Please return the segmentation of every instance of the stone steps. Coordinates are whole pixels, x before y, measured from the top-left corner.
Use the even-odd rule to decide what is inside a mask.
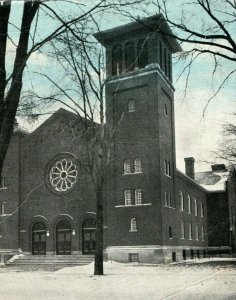
[[[94,261],[94,256],[92,255],[45,255],[47,256],[39,255],[21,255],[23,256],[19,256],[14,259],[14,257],[7,262],[6,261],[5,267],[41,267],[39,268],[48,267],[53,267],[60,268],[68,266],[78,266],[85,265],[89,264]]]

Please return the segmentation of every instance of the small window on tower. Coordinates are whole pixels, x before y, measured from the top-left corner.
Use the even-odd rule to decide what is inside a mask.
[[[139,68],[143,68],[148,65],[148,44],[146,40],[140,40],[138,43],[138,66]]]
[[[124,162],[124,174],[130,174],[131,172],[131,168],[130,159],[126,159]]]
[[[134,169],[135,173],[141,173],[142,171],[142,169],[141,158],[135,158],[134,163]]]
[[[166,117],[168,117],[168,113],[167,104],[165,104],[164,107],[164,112]]]
[[[121,45],[117,44],[119,45],[114,45],[112,51],[112,75],[117,75],[121,74],[122,70],[122,50]]]
[[[129,206],[132,205],[131,192],[131,190],[126,190],[124,191],[125,201],[125,206]]]
[[[128,112],[134,112],[136,109],[135,104],[135,100],[134,99],[130,99],[128,103]]]
[[[130,231],[134,231],[132,232],[137,231],[137,226],[136,219],[134,218],[132,218],[130,222]]]
[[[125,61],[126,71],[132,71],[134,70],[135,60],[135,54],[134,43],[132,42],[127,42],[125,46]]]
[[[135,205],[141,205],[142,203],[142,190],[140,189],[136,189],[135,192]]]

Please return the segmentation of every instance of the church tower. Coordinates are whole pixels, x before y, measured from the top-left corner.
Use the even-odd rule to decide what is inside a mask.
[[[175,172],[176,168],[175,153],[174,114],[174,88],[172,84],[172,54],[181,51],[181,47],[173,37],[170,29],[161,14],[144,19],[140,19],[134,22],[95,34],[95,38],[106,48],[107,76],[106,91],[106,116],[107,124],[113,134],[112,158],[107,188],[107,250],[109,259],[114,259],[120,261],[161,262],[170,260],[174,248],[178,245],[177,220],[175,213]]]

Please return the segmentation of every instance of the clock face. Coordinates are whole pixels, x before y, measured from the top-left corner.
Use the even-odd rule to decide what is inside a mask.
[[[65,192],[72,188],[75,183],[76,183],[78,175],[77,166],[73,163],[71,159],[63,158],[63,159],[56,161],[52,166],[49,172],[49,181],[53,189],[59,192]]]

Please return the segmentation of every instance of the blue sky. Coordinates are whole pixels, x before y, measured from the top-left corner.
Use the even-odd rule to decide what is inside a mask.
[[[184,157],[193,156],[197,159],[197,170],[209,168],[209,164],[200,163],[200,161],[214,162],[215,160],[211,152],[217,149],[218,145],[222,140],[222,124],[225,122],[234,122],[232,113],[236,112],[235,89],[235,77],[233,77],[227,82],[222,90],[211,102],[207,108],[205,117],[203,119],[203,111],[209,98],[215,90],[225,74],[232,68],[232,63],[222,60],[222,65],[220,71],[216,73],[213,81],[211,76],[213,68],[212,61],[208,56],[202,56],[193,66],[189,80],[189,86],[185,98],[184,93],[186,77],[182,77],[180,80],[176,81],[178,74],[181,70],[185,61],[178,62],[174,61],[173,74],[174,72],[174,85],[176,90],[175,97],[175,115],[177,162],[177,166],[183,170],[184,166]],[[24,83],[26,88],[30,87],[34,89],[47,91],[50,88],[46,81],[41,79],[32,72],[37,71],[42,71],[55,76],[55,71],[57,68],[47,55],[45,50],[43,53],[35,53],[28,62],[28,67],[25,71],[25,78]],[[114,13],[104,14],[98,18],[99,24],[102,30],[108,29],[128,22],[129,18],[122,16],[118,13]],[[208,22],[205,15],[201,13],[190,5],[185,7],[186,20],[191,20],[194,29],[199,29],[203,21]],[[38,25],[37,38],[42,38],[55,28],[55,23],[49,18],[45,16],[40,12],[40,21]],[[75,13],[75,9],[73,5],[64,1],[49,2],[62,14]],[[12,16],[11,21],[19,27],[22,10],[22,1],[14,1],[12,9]],[[144,8],[140,6],[132,11],[135,16],[143,16],[158,13],[157,9],[151,5],[143,4]],[[184,0],[179,0],[174,2],[175,6],[170,7],[171,17],[176,18],[180,17],[182,10],[181,5],[189,2]],[[10,44],[9,49],[13,52],[9,52],[8,62],[13,61],[14,53],[14,46]],[[16,42],[18,35],[17,30],[11,27],[11,35]],[[46,117],[43,117],[32,126],[37,127]],[[93,5],[99,1],[94,1],[87,2],[79,1],[88,5]],[[20,120],[22,125],[29,128],[26,122]],[[186,50],[188,46],[186,44],[182,46]],[[222,5],[222,1],[217,1]],[[81,9],[86,9],[82,5]]]

